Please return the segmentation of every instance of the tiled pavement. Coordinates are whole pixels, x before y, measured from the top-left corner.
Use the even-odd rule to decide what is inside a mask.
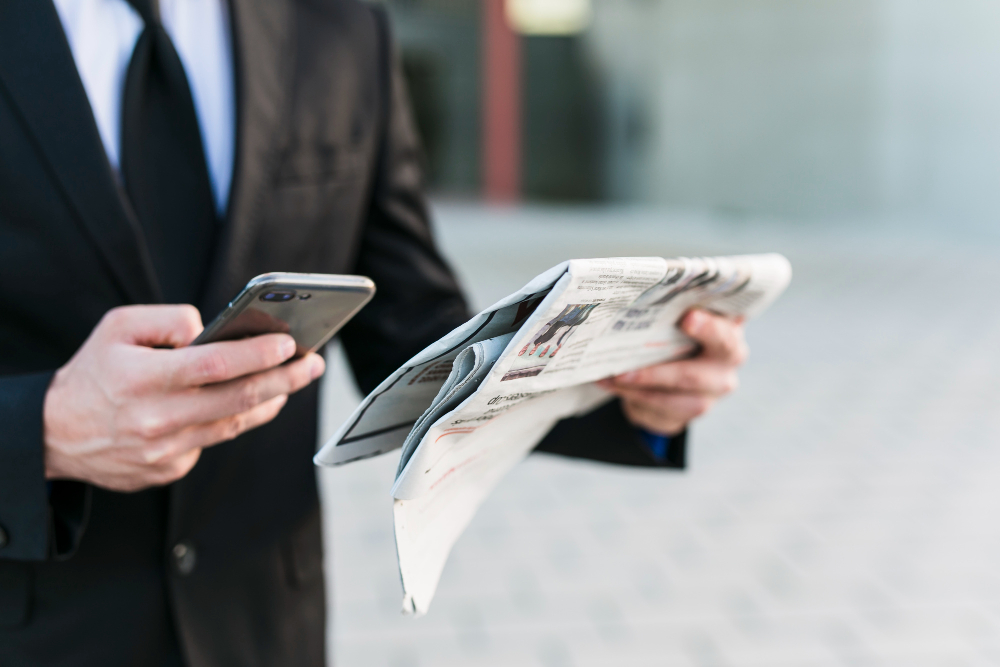
[[[621,666],[734,667],[975,667],[1000,664],[1000,268],[998,238],[971,230],[956,233],[895,223],[812,226],[762,221],[720,221],[646,211],[545,209],[493,211],[455,204],[437,207],[440,237],[479,307],[503,295],[554,263],[571,256],[707,254],[777,250],[790,257],[796,274],[788,294],[748,330],[753,355],[742,374],[743,388],[692,429],[692,465],[688,473],[637,471],[536,456],[516,469],[489,500],[454,550],[429,615],[420,619],[400,616],[389,494],[394,455],[323,472],[334,618],[331,654],[339,667]],[[351,408],[340,365],[327,383],[328,433]]]

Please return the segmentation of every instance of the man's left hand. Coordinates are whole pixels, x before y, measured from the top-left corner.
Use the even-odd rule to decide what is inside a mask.
[[[742,318],[733,319],[700,310],[691,310],[683,317],[680,326],[681,330],[701,345],[701,349],[697,356],[687,359],[658,364],[600,381],[599,386],[620,397],[625,415],[633,425],[654,433],[671,436],[683,431],[691,420],[705,413],[721,397],[735,390],[738,385],[737,369],[746,359],[748,350],[744,337]]]

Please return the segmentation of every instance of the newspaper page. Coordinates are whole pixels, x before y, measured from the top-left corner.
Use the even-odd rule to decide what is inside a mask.
[[[696,345],[675,326],[688,309],[696,306],[732,316],[755,316],[777,298],[789,282],[792,269],[784,257],[775,254],[716,258],[616,258],[572,260],[553,268],[417,356],[379,387],[316,457],[317,464],[337,464],[403,446],[393,491],[397,552],[404,591],[404,611],[421,614],[428,609],[450,550],[485,498],[513,466],[525,457],[561,418],[588,412],[611,398],[594,384],[595,380],[694,353]]]

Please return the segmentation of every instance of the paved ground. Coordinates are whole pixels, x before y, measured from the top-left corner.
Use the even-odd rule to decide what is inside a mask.
[[[777,250],[791,258],[796,274],[788,294],[748,330],[752,351],[740,391],[693,429],[692,467],[688,473],[643,472],[535,456],[512,473],[481,511],[454,551],[429,615],[417,620],[399,615],[400,593],[394,558],[389,490],[395,463],[393,455],[323,473],[332,561],[335,660],[338,667],[622,666],[733,667],[975,667],[1000,664],[1000,329],[998,241],[995,236],[886,223],[818,227],[762,221],[719,221],[645,211],[544,209],[498,212],[451,204],[438,208],[439,232],[477,305],[484,306],[563,258],[574,256],[706,254]],[[329,432],[351,406],[339,369],[326,387]]]

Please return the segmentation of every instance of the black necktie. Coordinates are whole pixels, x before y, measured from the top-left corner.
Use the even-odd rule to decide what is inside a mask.
[[[121,168],[126,192],[145,234],[155,270],[161,284],[164,300],[168,303],[198,303],[206,277],[216,230],[216,211],[193,99],[181,61],[159,19],[157,0],[128,0],[146,23],[138,40],[126,76],[122,107]]]

